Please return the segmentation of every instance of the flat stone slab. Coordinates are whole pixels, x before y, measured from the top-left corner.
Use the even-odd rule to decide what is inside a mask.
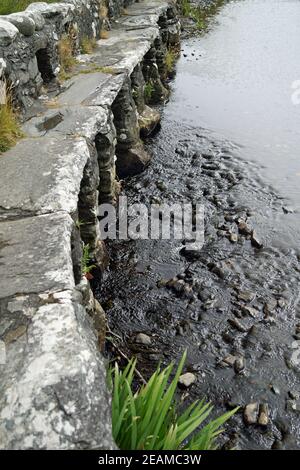
[[[54,292],[74,288],[74,278],[71,254],[71,234],[73,222],[69,215],[62,213],[35,217],[28,217],[20,220],[10,221],[0,223],[0,298],[4,298],[19,294],[25,294],[45,292]]]
[[[7,313],[13,316],[16,311],[20,317],[28,318],[21,332],[20,326],[9,334],[5,334],[1,343],[5,348],[5,363],[0,364],[0,449],[14,450],[39,449],[99,449],[108,450],[115,447],[111,434],[110,398],[106,388],[106,373],[103,359],[97,349],[96,338],[85,309],[74,296],[71,291],[63,291],[51,297],[44,296],[38,300],[35,296],[13,298],[6,307]]]
[[[121,88],[124,81],[124,77],[118,77],[118,75],[113,75],[109,73],[95,72],[91,71],[98,65],[90,65],[89,63],[83,62],[77,73],[73,77],[66,81],[64,85],[66,89],[57,98],[55,105],[56,107],[63,106],[63,107],[83,104],[88,105],[90,104],[90,98],[96,95],[99,96],[97,106],[111,105]],[[92,70],[86,74],[85,70]],[[101,99],[106,96],[105,102]]]
[[[70,136],[83,137],[92,141],[94,140],[97,134],[106,131],[107,121],[109,113],[108,109],[101,107],[94,107],[82,106],[65,107],[60,107],[57,109],[50,109],[41,116],[35,117],[26,122],[23,126],[23,130],[27,137],[63,137]]]
[[[38,139],[23,139],[12,149],[0,157],[0,174],[5,175],[6,184],[0,186],[0,219],[4,220],[9,216],[15,216],[47,213],[61,211],[72,213],[76,211],[79,191],[85,165],[89,157],[89,150],[85,139],[76,137],[62,138],[49,138],[45,137]]]

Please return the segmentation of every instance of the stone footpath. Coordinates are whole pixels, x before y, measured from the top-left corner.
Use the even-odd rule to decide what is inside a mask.
[[[180,27],[174,6],[158,0],[147,0],[128,7],[125,15],[114,22],[108,39],[98,41],[94,54],[79,56],[74,75],[60,86],[50,84],[44,79],[42,94],[36,99],[28,94],[26,104],[20,100],[27,118],[23,128],[25,136],[13,149],[0,156],[0,280],[0,449],[111,449],[115,447],[111,434],[110,397],[106,389],[105,364],[100,352],[105,332],[105,313],[93,296],[81,266],[83,243],[89,245],[93,259],[102,267],[105,261],[105,248],[100,236],[97,215],[98,202],[114,202],[117,189],[115,163],[117,156],[117,172],[122,177],[142,171],[150,158],[143,148],[140,133],[150,133],[159,120],[159,114],[144,103],[144,84],[151,82],[153,103],[165,100],[168,92],[162,81],[166,78],[165,59],[167,48],[178,44]],[[34,4],[30,8],[41,21],[33,34],[39,36],[44,24],[49,28],[68,15],[68,29],[78,8],[83,6],[90,16],[89,0],[77,0],[63,5],[63,15],[59,4]],[[27,41],[18,24],[0,19],[0,44],[7,30],[6,42],[11,48]],[[7,54],[0,66],[13,75],[16,71]],[[37,69],[37,82],[43,81],[43,73],[37,56],[33,55],[32,62]],[[26,47],[21,54],[26,55]]]

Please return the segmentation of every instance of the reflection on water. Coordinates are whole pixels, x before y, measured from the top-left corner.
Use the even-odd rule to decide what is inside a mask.
[[[263,166],[262,175],[284,196],[290,197],[293,207],[300,208],[299,186],[300,180],[300,105],[293,104],[292,99],[293,90],[291,85],[300,78],[300,2],[293,0],[240,0],[226,4],[220,11],[209,33],[200,38],[195,38],[184,43],[182,56],[177,68],[178,72],[172,97],[168,108],[167,119],[181,120],[186,123],[210,128],[227,138],[233,140],[243,147],[242,156],[248,160],[254,160]]]

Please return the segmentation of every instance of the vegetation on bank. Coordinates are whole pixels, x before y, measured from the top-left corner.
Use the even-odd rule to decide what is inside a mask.
[[[32,3],[33,3],[38,0],[1,0],[0,9],[0,15],[3,15],[18,12],[23,11]],[[42,0],[48,3],[53,3],[57,1],[58,0]]]
[[[133,382],[137,360],[131,360],[124,371],[120,371],[118,365],[109,370],[109,384],[112,390],[112,416],[113,436],[118,447],[122,450],[213,450],[217,448],[216,439],[222,431],[222,426],[239,408],[234,409],[215,419],[209,420],[213,407],[203,400],[194,402],[180,414],[175,396],[179,378],[182,372],[186,357],[186,351],[181,360],[173,380],[168,384],[173,368],[173,364],[162,370],[159,366],[148,382],[135,392],[133,390]]]
[[[210,5],[205,8],[199,6],[191,0],[179,0],[179,4],[181,12],[184,17],[190,18],[194,21],[196,29],[201,30],[205,30],[208,25],[209,18],[213,16],[217,11],[219,7],[223,4],[225,0],[217,0]]]
[[[4,152],[11,148],[12,146],[16,144],[17,140],[22,137],[22,132],[15,112],[13,108],[10,90],[9,89],[4,81],[0,81],[0,153]]]

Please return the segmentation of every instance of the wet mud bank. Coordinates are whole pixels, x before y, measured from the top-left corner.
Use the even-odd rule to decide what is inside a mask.
[[[108,354],[115,357],[134,356],[138,357],[138,370],[147,378],[161,361],[165,365],[173,360],[177,362],[186,348],[189,353],[185,371],[193,373],[197,381],[183,392],[187,402],[206,396],[214,404],[216,414],[239,405],[241,410],[229,423],[220,441],[224,449],[298,449],[300,445],[299,415],[300,411],[299,361],[300,321],[300,310],[298,286],[300,278],[299,257],[297,250],[283,240],[282,222],[291,216],[287,202],[260,177],[260,166],[243,159],[243,147],[196,125],[183,124],[180,116],[168,115],[168,106],[164,109],[160,132],[147,140],[146,148],[153,156],[151,163],[142,174],[125,180],[121,194],[128,196],[128,204],[138,203],[151,204],[199,202],[205,206],[205,245],[194,257],[184,254],[184,241],[172,240],[118,240],[107,243],[111,262],[102,281],[95,286],[95,294],[107,313],[109,329],[112,333],[106,345]]]

